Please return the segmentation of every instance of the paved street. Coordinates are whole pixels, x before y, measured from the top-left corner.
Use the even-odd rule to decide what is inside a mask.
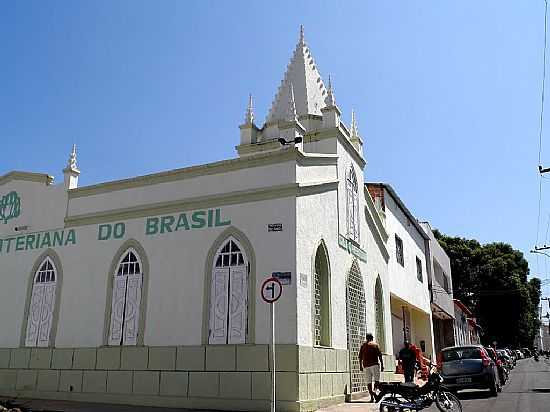
[[[458,397],[462,400],[463,412],[545,412],[550,411],[550,361],[542,357],[538,363],[532,359],[519,360],[517,367],[512,371],[510,379],[496,398],[489,395],[488,391],[474,390],[460,392]],[[319,412],[350,412],[379,411],[379,405],[369,404],[367,398],[352,403],[344,404],[323,409]],[[434,404],[431,408],[424,410],[428,412],[434,412],[439,411]]]
[[[462,402],[464,412],[545,412],[550,410],[550,361],[542,357],[538,363],[533,358],[518,361],[518,364],[511,374],[510,379],[501,392],[496,398],[490,397],[487,391],[467,391],[459,393],[459,397]],[[434,406],[426,411],[437,411],[437,408]],[[548,390],[548,392],[537,392],[536,389]]]

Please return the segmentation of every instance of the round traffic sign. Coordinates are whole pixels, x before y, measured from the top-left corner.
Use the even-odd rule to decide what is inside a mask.
[[[282,293],[282,285],[278,278],[270,277],[264,281],[261,288],[261,292],[262,298],[265,302],[269,303],[273,303],[279,299]]]

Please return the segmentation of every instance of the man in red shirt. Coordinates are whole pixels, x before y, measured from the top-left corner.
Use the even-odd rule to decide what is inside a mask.
[[[382,355],[378,345],[374,342],[372,334],[368,333],[366,335],[366,342],[361,347],[359,354],[360,369],[365,371],[365,376],[369,393],[371,397],[371,402],[375,402],[375,394],[373,390],[372,382],[374,379],[374,391],[378,388],[380,377],[380,373],[384,371]]]

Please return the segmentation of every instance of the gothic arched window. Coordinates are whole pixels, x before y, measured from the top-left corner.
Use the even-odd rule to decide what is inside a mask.
[[[346,192],[347,214],[347,222],[348,238],[358,243],[360,239],[359,234],[359,207],[358,184],[356,175],[353,167],[350,167],[346,179]]]
[[[108,340],[108,345],[136,345],[139,327],[139,322],[143,277],[143,266],[138,254],[135,249],[131,248],[124,252],[114,272],[112,300],[111,317]]]
[[[25,336],[25,346],[32,347],[36,346],[43,347],[49,346],[56,296],[57,274],[57,270],[53,261],[47,256],[38,267],[33,279],[31,298],[28,315],[26,335]]]
[[[210,304],[209,333],[209,344],[246,344],[248,312],[248,262],[244,250],[235,238],[229,237],[215,255],[212,271],[212,278]]]

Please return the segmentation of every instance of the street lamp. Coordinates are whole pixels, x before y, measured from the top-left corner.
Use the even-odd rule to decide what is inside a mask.
[[[278,138],[278,142],[283,146],[289,145],[293,143],[296,144],[301,143],[303,139],[302,138],[301,136],[297,136],[295,139],[288,141],[283,138],[282,137]]]

